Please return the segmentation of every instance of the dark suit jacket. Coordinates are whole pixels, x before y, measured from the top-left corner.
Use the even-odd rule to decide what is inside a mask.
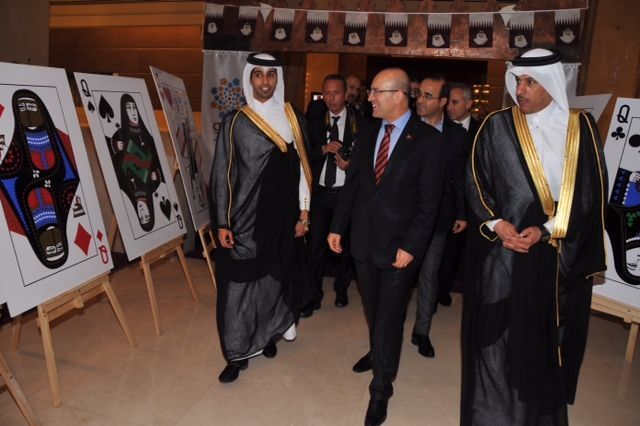
[[[322,146],[327,143],[327,126],[325,113],[309,123],[309,133],[311,149],[309,156],[313,174],[313,186],[316,187],[319,185],[319,179],[328,154],[322,154]],[[351,108],[347,108],[347,114],[342,143],[344,147],[353,146],[355,141],[362,128],[365,121],[360,115],[354,112]],[[358,134],[354,135],[351,123],[351,116],[355,117],[357,130]]]
[[[468,136],[463,126],[445,117],[443,125],[443,129],[441,142],[444,146],[446,162],[443,191],[436,230],[440,232],[450,231],[455,220],[466,220],[466,213],[464,196],[465,186],[465,168],[468,149],[467,145],[468,141]]]
[[[383,269],[392,269],[398,247],[418,258],[423,256],[436,223],[442,190],[444,162],[443,149],[439,132],[412,115],[392,152],[380,185],[375,185],[374,168],[374,158],[375,144],[381,124],[379,119],[362,129],[347,174],[345,185],[341,192],[331,226],[331,232],[343,235],[351,220],[351,252],[356,261],[365,261],[369,257],[376,267]]]

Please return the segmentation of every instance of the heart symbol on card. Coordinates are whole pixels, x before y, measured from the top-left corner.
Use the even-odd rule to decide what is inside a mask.
[[[163,196],[160,202],[160,208],[162,212],[169,221],[171,214],[171,204],[170,200],[169,200],[164,197]]]

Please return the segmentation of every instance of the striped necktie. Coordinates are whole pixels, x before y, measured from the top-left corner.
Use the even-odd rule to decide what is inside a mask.
[[[385,133],[380,145],[376,160],[374,169],[376,186],[377,184],[378,186],[384,173],[386,167],[388,163],[391,134],[393,130],[394,126],[393,124],[386,124],[385,127]]]

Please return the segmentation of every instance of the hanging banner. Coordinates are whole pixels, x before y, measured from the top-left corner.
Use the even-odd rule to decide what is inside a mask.
[[[205,23],[204,27],[205,31],[205,44],[214,43],[221,38],[223,31],[223,25],[224,21],[223,18],[225,6],[217,4],[207,3],[205,7]]]
[[[451,14],[430,14],[428,17],[428,21],[427,48],[449,48],[450,44],[450,40],[452,16]]]
[[[309,11],[307,14],[307,22],[305,40],[307,43],[326,44],[328,39],[328,23],[329,13],[326,11]]]
[[[493,14],[489,13],[475,13],[469,15],[469,47],[476,48],[487,48],[493,46]]]
[[[523,13],[508,14],[509,40],[509,48],[527,49],[527,50],[532,48],[535,13],[531,12]]]
[[[579,9],[575,9],[571,10],[555,11],[555,23],[556,45],[559,46],[575,46],[579,44],[580,21],[581,14]]]
[[[290,42],[295,13],[295,9],[287,9],[275,8],[273,16],[273,22],[270,39],[275,41],[286,42]]]
[[[387,13],[385,16],[385,46],[394,47],[406,47],[407,45],[408,32],[407,28],[408,24],[408,14],[392,13]]]
[[[618,98],[613,114],[605,146],[605,155],[609,178],[609,200],[606,217],[606,228],[609,238],[607,258],[606,284],[594,286],[594,292],[629,305],[640,308],[640,99]]]
[[[365,46],[366,34],[367,31],[368,13],[346,13],[343,43],[346,46]]]
[[[241,106],[246,103],[242,91],[242,76],[247,57],[250,52],[218,51],[205,51],[203,65],[203,86],[201,111],[203,148],[206,158],[203,162],[205,181],[207,185],[214,154],[218,131],[223,117],[230,111]]]
[[[238,27],[239,35],[249,39],[253,37],[255,33],[258,11],[258,6],[239,6],[238,18]]]

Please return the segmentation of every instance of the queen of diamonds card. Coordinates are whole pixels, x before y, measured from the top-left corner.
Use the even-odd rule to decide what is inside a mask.
[[[125,249],[130,260],[135,258],[184,233],[184,224],[171,174],[151,103],[144,80],[139,79],[75,73],[75,77],[89,123],[96,150]]]
[[[18,314],[98,276],[113,267],[88,160],[65,72],[59,69],[0,63],[0,172],[0,244],[2,251],[0,266],[3,272],[2,295],[7,301],[12,315]]]
[[[202,150],[200,135],[196,128],[194,117],[183,80],[154,67],[150,67],[168,125],[179,166],[187,200],[196,231],[209,223],[209,217],[208,202],[206,192],[206,182],[207,178],[202,171],[211,169],[211,165],[203,164],[206,160]]]

